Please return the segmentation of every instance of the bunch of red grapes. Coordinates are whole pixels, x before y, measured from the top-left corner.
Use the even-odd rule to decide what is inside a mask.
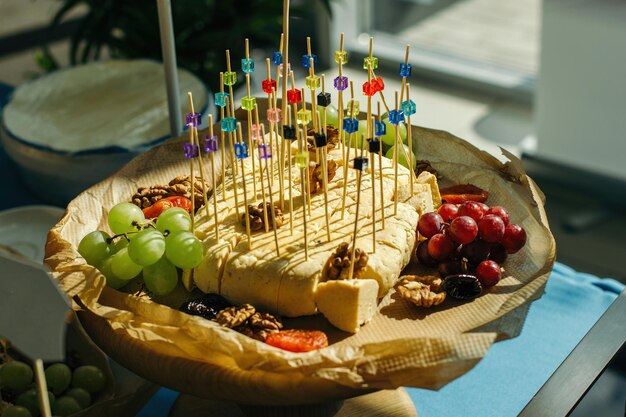
[[[467,201],[459,205],[447,203],[442,205],[437,212],[427,213],[420,218],[418,224],[418,232],[426,239],[417,246],[417,257],[420,263],[427,266],[438,266],[439,274],[444,278],[453,275],[463,274],[475,276],[483,288],[488,288],[498,283],[503,275],[501,265],[509,255],[517,252],[525,245],[527,238],[526,233],[520,225],[510,223],[510,217],[506,209],[500,206],[490,207],[483,203],[472,201]]]

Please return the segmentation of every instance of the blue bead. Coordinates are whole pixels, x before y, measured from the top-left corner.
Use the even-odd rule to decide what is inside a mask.
[[[344,118],[343,123],[343,130],[346,132],[350,134],[355,132],[358,131],[358,120],[353,118]]]
[[[219,92],[214,94],[215,105],[219,106],[220,107],[225,107],[227,104],[227,100],[229,96],[229,94],[224,92]]]
[[[273,54],[272,61],[275,65],[279,65],[283,63],[283,57],[281,52],[277,51],[276,50]]]
[[[386,133],[386,125],[384,122],[380,121],[375,121],[375,136],[384,136]]]
[[[389,113],[389,122],[392,124],[397,125],[405,120],[404,117],[404,113],[400,110],[391,110]]]
[[[238,143],[234,145],[236,158],[241,159],[247,158],[249,155],[248,148],[247,144],[244,142],[240,144],[238,144]]]
[[[232,117],[227,117],[221,120],[221,127],[222,131],[227,132],[227,133],[235,131],[237,128],[237,123],[236,118]]]
[[[245,73],[250,73],[254,72],[255,68],[254,61],[253,59],[247,59],[245,58],[241,60],[241,64],[242,70]]]
[[[416,106],[415,102],[411,100],[406,100],[408,101],[403,101],[401,105],[402,105],[403,112],[405,116],[410,116],[416,113]]]
[[[409,77],[411,76],[412,68],[411,64],[407,64],[401,63],[400,66],[399,73],[401,77]]]
[[[309,68],[310,66],[310,60],[312,57],[314,66],[317,66],[318,59],[316,54],[312,54],[310,55],[303,55],[302,58],[302,66],[305,68]]]

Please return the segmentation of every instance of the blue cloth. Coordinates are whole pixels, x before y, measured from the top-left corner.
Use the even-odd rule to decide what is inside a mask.
[[[517,416],[525,406],[624,288],[623,284],[611,279],[603,279],[584,273],[578,273],[565,265],[556,263],[547,285],[545,295],[531,305],[522,332],[517,338],[496,343],[481,362],[465,375],[437,391],[409,388],[407,390],[415,405],[419,417],[453,417],[466,416],[499,417]],[[162,388],[137,417],[166,417],[178,393]]]

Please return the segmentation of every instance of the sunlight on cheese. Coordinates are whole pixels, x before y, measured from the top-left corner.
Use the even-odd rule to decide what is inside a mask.
[[[336,327],[346,332],[355,333],[359,330],[360,326],[370,321],[377,309],[378,291],[378,284],[375,280],[369,279],[360,279],[356,280],[344,280],[332,281],[321,283],[318,286],[315,298],[319,311],[325,316],[328,321]]]

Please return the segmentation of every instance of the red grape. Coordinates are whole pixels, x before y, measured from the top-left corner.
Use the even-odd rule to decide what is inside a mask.
[[[445,222],[449,222],[455,218],[456,218],[458,212],[458,208],[455,204],[445,203],[438,209],[438,213],[442,218]]]
[[[467,201],[459,206],[458,216],[468,216],[472,218],[477,222],[484,216],[485,212],[480,204],[474,201]]]
[[[510,221],[510,217],[508,212],[504,207],[500,206],[492,206],[487,212],[487,214],[493,214],[499,217],[503,220],[505,226],[509,224]]]
[[[504,235],[505,229],[505,225],[503,220],[498,216],[494,214],[488,214],[481,218],[478,222],[478,228],[479,236],[485,241],[489,243],[497,243],[501,241]]]
[[[505,248],[508,254],[512,254],[517,252],[526,244],[527,236],[525,230],[520,226],[516,224],[510,224],[505,227],[505,231],[504,236],[501,243]]]
[[[429,266],[437,266],[437,261],[429,254],[428,249],[428,241],[422,241],[418,246],[416,250],[416,255],[419,261],[422,265]]]
[[[476,265],[483,261],[487,260],[489,257],[491,248],[489,244],[479,239],[477,239],[467,245],[463,245],[463,249],[462,254],[470,263]]]
[[[486,214],[490,208],[489,206],[484,203],[480,202],[477,202],[477,203],[482,209],[484,214]]]
[[[452,221],[448,232],[451,238],[456,242],[462,244],[466,244],[472,242],[476,237],[478,233],[478,227],[475,220],[468,216],[459,216]]]
[[[477,266],[476,271],[476,276],[480,282],[483,287],[491,287],[497,284],[500,280],[502,275],[500,265],[493,261],[488,260],[482,262]]]
[[[431,238],[428,243],[428,253],[435,259],[441,261],[449,258],[452,254],[455,248],[454,242],[448,236],[441,233],[438,233]]]
[[[421,217],[418,222],[418,230],[421,235],[426,238],[430,238],[436,234],[440,232],[443,221],[442,217],[438,213],[430,212],[432,213],[427,213],[422,216]]]
[[[506,260],[508,255],[506,250],[504,246],[501,245],[503,244],[494,244],[496,245],[492,245],[489,255],[489,260],[492,260],[500,264],[503,264]]]

